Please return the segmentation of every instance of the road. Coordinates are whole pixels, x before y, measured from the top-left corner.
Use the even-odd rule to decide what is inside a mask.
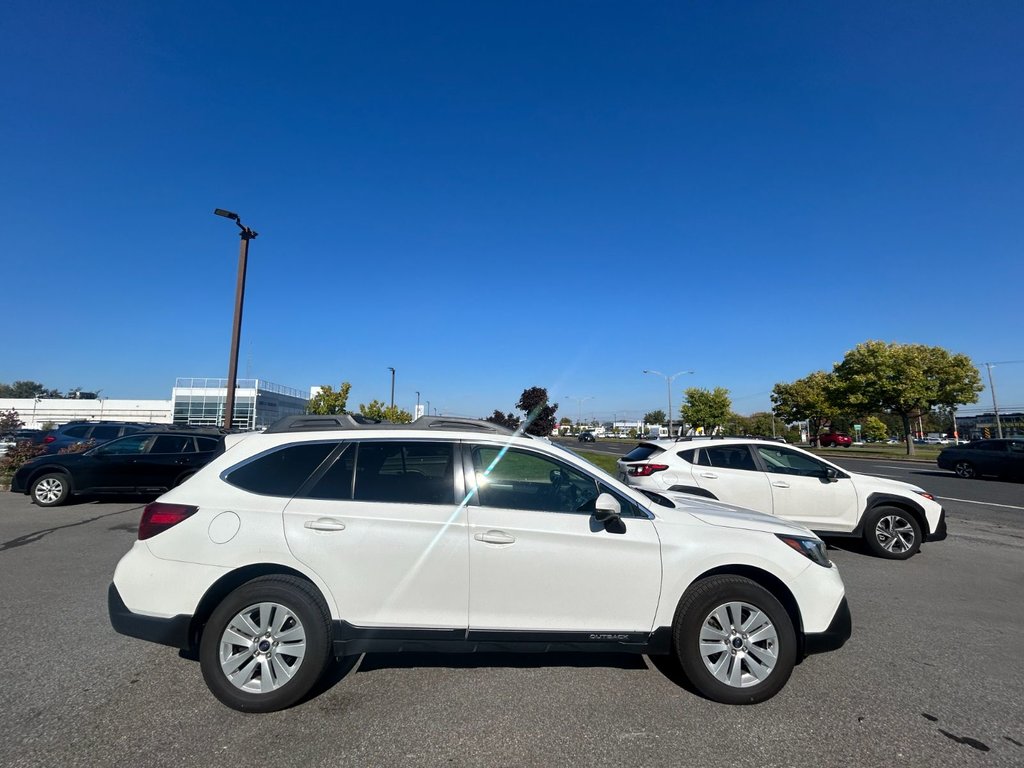
[[[0,765],[11,768],[26,766],[303,766],[731,766],[1024,766],[1024,645],[1019,620],[1024,577],[1024,541],[1019,524],[1001,535],[963,513],[947,541],[930,545],[908,562],[882,561],[848,549],[829,552],[844,576],[854,617],[854,635],[841,651],[806,659],[777,698],[755,707],[728,707],[707,702],[677,685],[647,658],[615,655],[368,655],[338,668],[320,695],[286,712],[245,716],[220,706],[205,689],[197,664],[173,650],[116,635],[106,620],[105,591],[117,559],[131,546],[141,508],[138,503],[85,503],[44,511],[21,496],[0,493],[0,597],[5,619]]]

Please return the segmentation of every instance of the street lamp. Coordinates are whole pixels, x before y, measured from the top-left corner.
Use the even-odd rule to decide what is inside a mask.
[[[420,393],[421,392],[417,391],[415,392],[416,396],[416,409],[415,414],[417,418],[420,414],[419,413],[420,403]]]
[[[213,212],[217,215],[233,220],[240,229],[240,246],[231,347],[223,424],[224,430],[230,430],[232,426],[235,395],[240,334],[244,299],[244,293],[247,265],[248,244],[250,240],[257,238],[257,233],[250,228],[243,225],[238,214],[218,208]]]
[[[565,396],[567,400],[568,399],[577,401],[578,405],[578,410],[577,427],[579,427],[581,423],[582,419],[582,402],[590,399],[594,399],[594,396],[579,397]]]
[[[669,438],[672,439],[672,430],[673,424],[672,409],[671,386],[672,381],[680,375],[693,374],[694,370],[682,371],[678,372],[669,376],[658,371],[645,369],[643,373],[648,374],[652,374],[660,376],[666,380],[668,396],[668,426]]]
[[[1012,360],[1010,361],[989,362],[983,363],[987,368],[994,413],[995,417],[998,437],[1002,438],[1003,434],[999,415],[993,378],[992,375],[992,368],[998,365],[1002,365],[1024,363],[1024,360]]]
[[[395,378],[396,369],[393,367],[386,368],[391,372],[391,391],[390,406],[393,411],[394,408],[394,400]]]

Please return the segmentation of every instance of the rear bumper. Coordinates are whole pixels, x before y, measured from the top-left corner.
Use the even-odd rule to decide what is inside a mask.
[[[134,613],[127,608],[113,582],[108,589],[108,610],[112,627],[121,634],[181,649],[188,649],[190,645],[190,628],[192,615],[179,615],[169,618],[155,617]]]
[[[927,542],[937,541],[941,541],[947,538],[947,529],[945,508],[942,508],[940,512],[939,520],[935,530],[933,533],[927,535],[924,540]]]
[[[804,651],[807,655],[835,650],[841,647],[852,634],[852,618],[846,597],[844,596],[834,616],[827,629],[818,633],[806,633],[804,637]]]

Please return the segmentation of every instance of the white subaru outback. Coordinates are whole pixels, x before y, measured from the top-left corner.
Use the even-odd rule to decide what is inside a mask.
[[[695,441],[687,439],[643,442],[616,462],[620,479],[631,486],[656,492],[675,491],[717,500],[781,517],[804,525],[821,535],[862,537],[870,550],[879,556],[891,559],[907,559],[918,551],[922,542],[946,539],[945,513],[941,505],[925,490],[909,483],[851,472],[799,448],[761,439],[726,438]]]
[[[564,448],[481,421],[426,417],[405,425],[370,423],[347,416],[288,417],[267,430],[232,440],[223,455],[145,508],[137,541],[117,566],[108,596],[111,624],[124,634],[197,652],[205,682],[220,702],[241,711],[264,712],[288,707],[306,696],[333,657],[378,651],[610,651],[674,655],[696,690],[717,702],[740,704],[762,702],[783,688],[795,663],[810,653],[839,648],[851,634],[851,621],[842,581],[818,537],[791,522],[681,494],[649,495],[627,487]]]

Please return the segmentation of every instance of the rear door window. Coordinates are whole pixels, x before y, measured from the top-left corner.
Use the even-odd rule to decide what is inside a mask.
[[[747,445],[730,445],[710,447],[700,449],[700,456],[698,461],[699,465],[719,468],[752,471],[759,471]]]
[[[175,454],[193,451],[192,436],[172,435],[159,435],[155,440],[149,452],[152,454]]]
[[[89,436],[91,440],[100,441],[105,441],[114,439],[120,435],[121,429],[119,426],[100,425],[93,428]]]
[[[365,442],[358,444],[355,458],[353,498],[358,501],[371,501],[422,504],[454,504],[454,443],[419,441],[396,441]]]

